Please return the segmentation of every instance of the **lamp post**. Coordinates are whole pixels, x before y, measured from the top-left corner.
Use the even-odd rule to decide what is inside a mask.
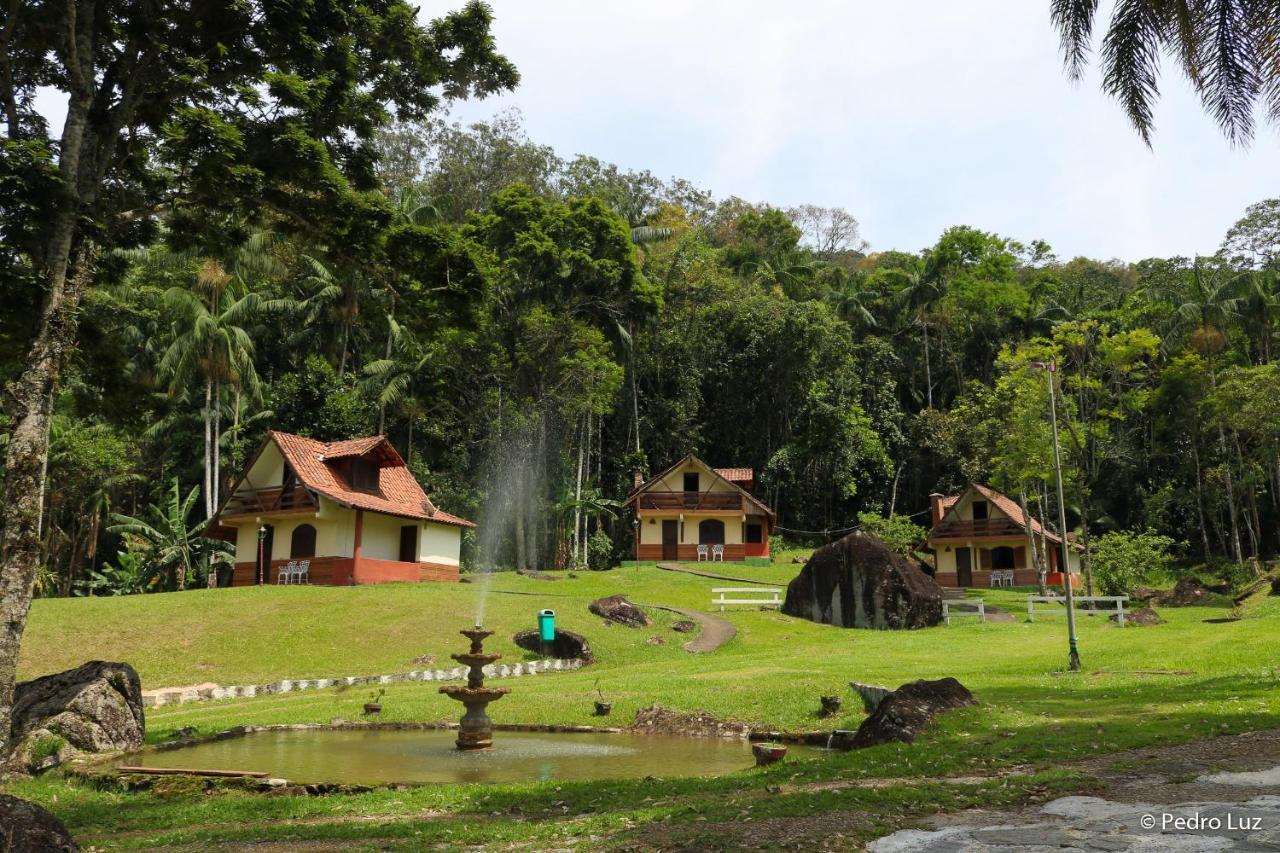
[[[259,547],[258,562],[258,577],[257,581],[260,586],[264,583],[264,547],[267,531],[265,525],[260,525],[258,529],[258,543]]]
[[[1064,581],[1069,643],[1069,671],[1079,671],[1081,666],[1077,643],[1072,581],[1070,567],[1066,520],[1064,490],[1056,414],[1056,396],[1054,378],[1056,371],[1056,362],[1033,362],[1031,366],[1045,371],[1049,393],[1055,472],[1056,478],[1060,527],[1062,568]]]

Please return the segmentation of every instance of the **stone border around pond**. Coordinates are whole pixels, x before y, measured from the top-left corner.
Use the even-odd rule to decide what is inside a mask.
[[[457,667],[449,669],[416,670],[398,674],[305,679],[284,679],[260,685],[221,686],[175,690],[143,691],[142,706],[148,708],[232,698],[250,698],[306,690],[401,683],[460,680],[467,677],[468,667]],[[585,662],[579,659],[544,659],[514,664],[492,664],[484,668],[486,678],[516,677],[547,672],[573,671],[581,668]]]

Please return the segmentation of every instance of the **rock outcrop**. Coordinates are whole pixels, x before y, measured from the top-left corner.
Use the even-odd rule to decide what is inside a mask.
[[[1172,590],[1159,593],[1151,601],[1156,604],[1170,607],[1189,606],[1201,603],[1206,595],[1207,590],[1200,580],[1193,576],[1186,576],[1178,580]]]
[[[143,745],[144,716],[139,676],[132,667],[124,663],[92,661],[70,670],[17,684],[12,715],[11,736],[15,745],[10,766],[16,770],[29,770],[57,763],[48,759],[64,760],[77,754],[137,749]]]
[[[549,650],[550,655],[557,659],[578,659],[587,664],[593,660],[593,653],[586,638],[579,634],[561,629],[555,629],[555,638]],[[521,648],[540,654],[546,654],[538,630],[529,630],[516,633],[511,640]]]
[[[638,606],[628,601],[624,595],[618,594],[593,601],[588,607],[591,612],[610,621],[630,627],[647,627],[650,623],[649,618]]]
[[[816,550],[799,574],[788,586],[782,613],[836,626],[887,629],[921,628],[939,624],[942,619],[942,589],[912,562],[893,552],[875,536],[858,530],[846,537]]]
[[[894,741],[910,743],[927,727],[936,715],[944,711],[976,704],[970,692],[956,679],[949,677],[934,681],[918,680],[903,685],[883,699],[863,722],[854,735],[845,745],[852,748],[864,748]]]
[[[9,853],[73,853],[80,849],[64,826],[53,815],[38,804],[0,793],[0,849]]]

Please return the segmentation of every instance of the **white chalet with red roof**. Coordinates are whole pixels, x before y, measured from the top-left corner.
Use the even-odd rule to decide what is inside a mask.
[[[459,576],[461,533],[473,523],[436,508],[385,435],[330,443],[272,430],[211,522],[205,534],[235,543],[234,586],[276,582],[283,567],[309,560],[307,578],[312,584],[347,585],[402,581],[456,581]]]

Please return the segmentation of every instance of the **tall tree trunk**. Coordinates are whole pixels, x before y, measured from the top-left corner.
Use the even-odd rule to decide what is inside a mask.
[[[641,450],[640,433],[640,422],[638,410],[638,399],[637,372],[635,350],[635,340],[633,334],[631,346],[631,380],[633,411],[633,419],[635,435],[635,450],[638,456]]]
[[[52,402],[60,373],[74,347],[78,306],[90,279],[94,253],[87,243],[80,248],[72,275],[66,275],[73,234],[74,215],[60,216],[49,256],[49,289],[41,313],[39,328],[30,348],[24,371],[9,387],[12,418],[0,504],[0,734],[0,760],[7,756],[16,667],[39,564],[40,536]]]
[[[931,367],[928,328],[927,320],[922,316],[921,323],[923,334],[923,346],[926,374],[926,390],[927,408],[933,409],[932,386]]]
[[[1196,505],[1202,542],[1203,556],[1206,563],[1210,558],[1211,550],[1204,506],[1202,476],[1202,471],[1198,448],[1198,428],[1197,435],[1193,437],[1192,446],[1196,485]]]
[[[1046,572],[1040,561],[1036,544],[1036,538],[1031,523],[1032,516],[1029,511],[1025,487],[1020,487],[1019,494],[1019,500],[1023,515],[1025,532],[1029,557],[1031,565],[1037,569],[1039,591],[1042,596],[1048,594]]]
[[[213,444],[212,483],[213,507],[215,512],[220,508],[221,466],[221,382],[214,384],[213,427]]]
[[[588,413],[585,417],[585,432],[580,432],[575,489],[575,500],[572,542],[572,551],[571,568],[576,567],[579,557],[580,531],[581,525],[581,508],[582,482],[584,458],[584,446],[589,440],[590,416]]]
[[[1088,489],[1082,485],[1078,492],[1081,505],[1082,516],[1081,520],[1083,552],[1081,556],[1082,570],[1085,581],[1086,596],[1090,597],[1094,595],[1093,586],[1089,532],[1089,527],[1088,523],[1090,506]],[[1062,538],[1067,542],[1067,531],[1061,531]]]
[[[212,420],[212,390],[213,384],[211,378],[206,378],[205,385],[205,397],[202,415],[204,432],[204,466],[203,470],[204,484],[204,499],[206,510],[206,519],[211,519],[214,513],[212,483],[212,447],[211,442]]]

